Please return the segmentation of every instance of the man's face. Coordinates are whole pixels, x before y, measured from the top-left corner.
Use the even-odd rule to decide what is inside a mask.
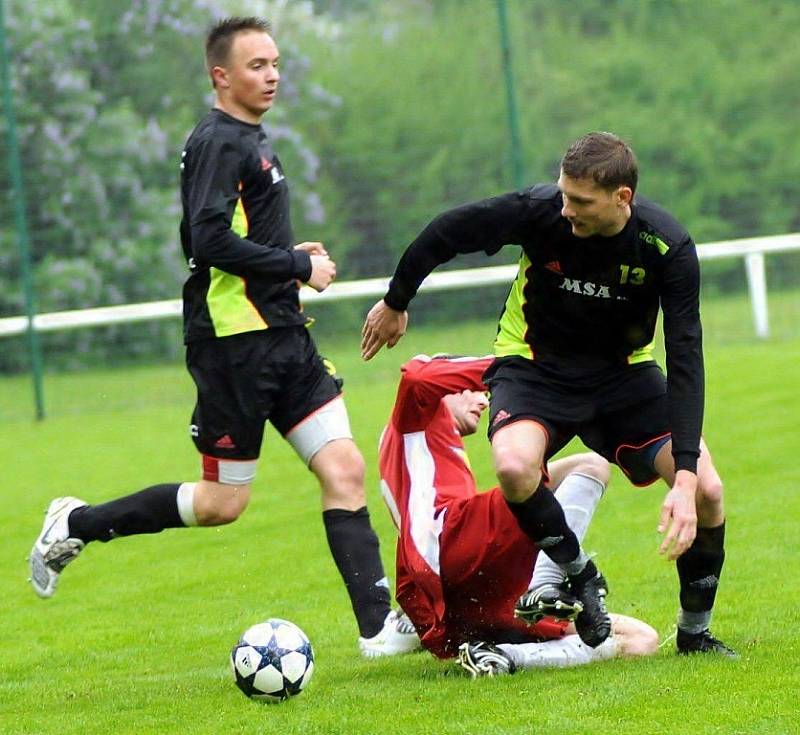
[[[629,187],[621,186],[614,189],[603,188],[590,178],[575,179],[567,175],[562,171],[557,183],[562,195],[563,203],[561,215],[569,221],[572,227],[572,233],[578,238],[587,238],[594,235],[609,236],[614,235],[621,231],[630,216],[630,202],[633,194]]]
[[[489,400],[484,392],[465,390],[460,393],[450,394],[444,397],[444,401],[452,415],[460,435],[465,436],[475,433],[482,413],[489,406]]]
[[[224,67],[214,67],[213,74],[219,96],[224,108],[235,116],[252,123],[258,123],[263,115],[271,108],[277,91],[280,77],[278,69],[279,54],[276,44],[268,34],[256,31],[247,31],[238,34],[234,37],[228,59]]]

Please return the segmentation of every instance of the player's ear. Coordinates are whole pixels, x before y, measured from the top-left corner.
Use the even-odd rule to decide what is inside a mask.
[[[230,85],[225,68],[218,66],[211,67],[210,74],[214,88],[228,88]]]
[[[626,186],[620,186],[616,191],[616,196],[618,204],[622,206],[630,205],[632,201],[633,197],[633,191],[630,187]]]

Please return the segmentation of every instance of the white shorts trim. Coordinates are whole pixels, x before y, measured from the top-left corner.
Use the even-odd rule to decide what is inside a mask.
[[[337,439],[353,439],[345,403],[340,394],[309,415],[298,424],[286,435],[286,439],[306,465],[309,465],[314,455],[328,443]]]
[[[254,480],[258,460],[227,460],[211,457],[207,455],[202,455],[203,479],[229,485],[249,485]]]

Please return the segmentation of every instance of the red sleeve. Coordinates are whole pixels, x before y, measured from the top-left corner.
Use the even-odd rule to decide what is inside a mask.
[[[438,408],[442,398],[446,395],[467,390],[483,391],[487,389],[482,380],[482,375],[494,359],[490,356],[482,358],[468,357],[429,357],[425,355],[419,355],[403,365],[401,369],[402,375],[392,416],[392,421],[396,429],[403,434],[425,429]]]

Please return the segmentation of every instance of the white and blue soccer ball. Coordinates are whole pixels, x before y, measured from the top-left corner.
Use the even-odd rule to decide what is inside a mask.
[[[248,697],[265,702],[278,702],[300,694],[308,684],[314,672],[314,653],[309,639],[299,627],[288,621],[276,618],[270,618],[264,622],[253,626],[246,630],[231,651],[231,665],[237,686]]]

